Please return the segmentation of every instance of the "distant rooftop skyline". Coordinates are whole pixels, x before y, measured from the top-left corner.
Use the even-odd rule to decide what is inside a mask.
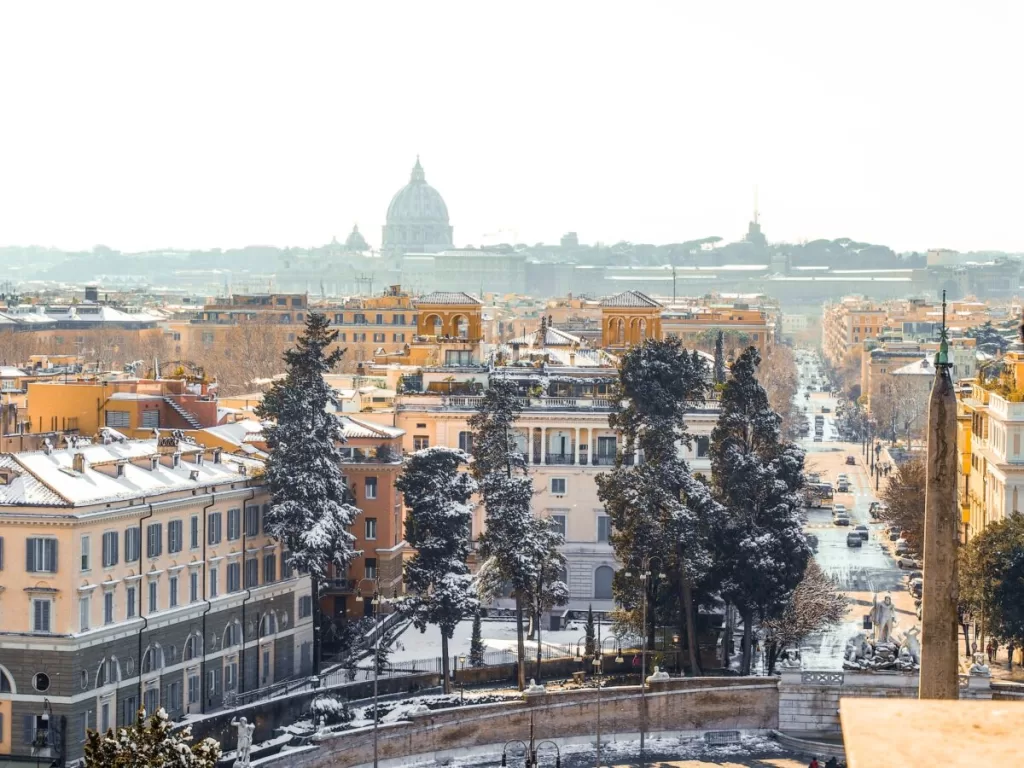
[[[1024,26],[1024,4],[1005,2],[868,2],[846,7],[807,1],[608,5],[522,2],[509,7],[475,3],[264,6],[227,0],[217,5],[108,3],[101,6],[5,4],[0,12],[0,94],[0,245],[40,244],[75,250],[102,244],[124,251],[164,248],[233,248],[251,244],[304,247],[345,239],[354,222],[377,249],[389,201],[406,182],[417,154],[448,208],[456,246],[509,240],[556,243],[566,231],[577,231],[582,242],[676,242],[716,235],[730,241],[744,237],[759,188],[760,223],[769,242],[848,237],[895,248],[1024,251],[1020,186],[1024,173],[1017,35]]]

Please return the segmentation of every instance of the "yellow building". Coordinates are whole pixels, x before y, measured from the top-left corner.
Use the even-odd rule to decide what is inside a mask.
[[[645,294],[638,291],[628,290],[601,301],[602,347],[608,350],[622,350],[648,339],[662,339],[662,305]]]
[[[5,757],[61,763],[81,758],[85,728],[105,729],[133,722],[139,705],[152,712],[162,705],[174,719],[229,704],[235,696],[310,671],[312,646],[310,582],[292,573],[281,545],[267,536],[261,522],[269,500],[258,461],[228,455],[168,436],[146,441],[76,442],[64,449],[0,455],[0,714],[5,727],[0,738],[0,763]],[[66,722],[64,738],[53,729]],[[33,750],[36,740],[48,746]]]
[[[662,313],[662,325],[665,336],[678,336],[686,348],[713,346],[717,332],[722,331],[725,349],[734,351],[754,345],[762,355],[767,354],[775,342],[775,323],[764,310],[741,306],[698,305],[681,309],[669,309]]]
[[[865,340],[875,338],[880,335],[887,322],[887,314],[885,310],[869,302],[852,298],[848,298],[839,303],[827,306],[824,311],[822,321],[822,348],[824,356],[833,367],[840,368],[845,357],[852,352],[857,353]]]

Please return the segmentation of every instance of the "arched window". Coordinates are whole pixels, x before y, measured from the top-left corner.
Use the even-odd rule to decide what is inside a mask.
[[[186,640],[183,649],[183,660],[186,661],[194,659],[200,652],[200,639],[198,635],[192,634]]]
[[[143,675],[160,670],[163,666],[163,653],[162,648],[158,645],[153,645],[147,649],[143,657],[141,670]]]
[[[120,674],[118,662],[116,657],[109,657],[100,663],[96,677],[96,688],[100,687],[118,682],[120,681]]]
[[[615,339],[616,343],[621,345],[625,343],[625,324],[623,319],[618,319],[616,329],[616,334]]]
[[[466,317],[462,315],[455,315],[452,319],[452,328],[454,335],[460,338],[468,338],[468,321]]]
[[[268,613],[262,617],[260,625],[260,637],[264,637],[275,634],[277,630],[277,625],[276,618],[273,613]]]
[[[232,647],[239,644],[241,641],[241,626],[239,622],[235,621],[227,625],[224,634],[224,642],[223,644],[225,648]]]
[[[646,338],[647,326],[646,320],[641,318],[638,322],[639,339],[642,340]]]
[[[612,568],[608,566],[599,566],[595,572],[595,586],[594,595],[595,599],[612,600],[612,581],[614,573]]]
[[[13,693],[13,687],[12,680],[4,670],[0,669],[0,694],[6,693],[8,694]]]

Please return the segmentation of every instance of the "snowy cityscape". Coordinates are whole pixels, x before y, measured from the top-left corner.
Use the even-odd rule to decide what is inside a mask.
[[[3,124],[0,148],[0,768],[847,768],[1020,766],[1024,742],[1024,262],[1016,180],[1024,171],[1016,101],[1021,7],[989,2],[951,7],[916,0],[883,9],[740,0],[735,5],[531,3],[250,4],[0,4]]]

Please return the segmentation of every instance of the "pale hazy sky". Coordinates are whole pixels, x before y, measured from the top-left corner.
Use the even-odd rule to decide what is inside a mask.
[[[496,230],[516,231],[521,242],[553,241],[570,229],[584,241],[668,242],[713,235],[736,239],[744,233],[758,184],[764,230],[772,241],[846,236],[907,249],[935,248],[1024,250],[1024,2],[909,0],[874,2],[465,2],[126,2],[12,2],[0,1],[0,243],[88,247],[100,243],[122,249],[320,244],[358,224],[376,246],[390,197],[405,183],[418,152],[429,180],[447,200],[457,244],[477,243]]]

